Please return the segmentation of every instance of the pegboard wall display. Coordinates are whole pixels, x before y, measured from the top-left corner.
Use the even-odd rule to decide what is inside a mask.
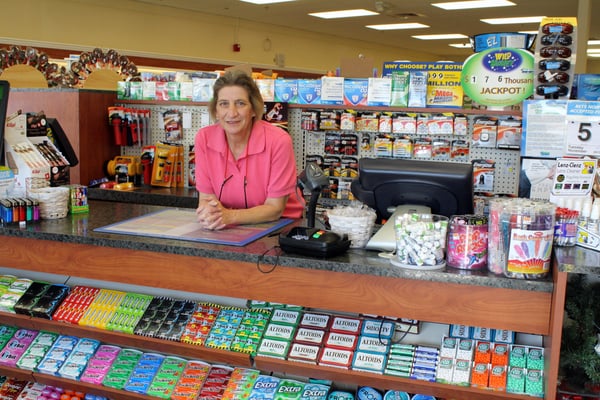
[[[347,200],[349,195],[349,183],[356,175],[355,165],[360,157],[388,157],[435,160],[449,162],[472,163],[489,178],[480,193],[517,195],[520,163],[520,117],[508,115],[494,115],[493,111],[467,115],[431,112],[423,113],[409,113],[374,110],[361,113],[350,111],[353,121],[341,120],[345,110],[323,108],[313,109],[290,107],[288,115],[288,126],[293,142],[298,172],[302,171],[308,161],[317,161],[331,176],[331,188],[323,192],[323,198]],[[169,141],[183,145],[185,177],[190,175],[190,161],[189,150],[193,148],[195,134],[202,127],[211,123],[207,105],[175,105],[119,104],[124,107],[150,110],[150,126],[148,144]],[[173,140],[165,127],[164,114],[177,110],[182,118],[182,127],[180,136]],[[121,155],[137,156],[141,155],[141,146],[122,146]],[[400,116],[405,118],[400,129],[397,120]]]

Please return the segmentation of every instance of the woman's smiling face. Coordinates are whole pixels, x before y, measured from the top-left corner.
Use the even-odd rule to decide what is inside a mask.
[[[247,92],[244,88],[237,86],[225,86],[219,91],[216,106],[216,118],[225,131],[227,135],[243,135],[248,133],[252,130],[253,119],[256,115],[253,109]]]

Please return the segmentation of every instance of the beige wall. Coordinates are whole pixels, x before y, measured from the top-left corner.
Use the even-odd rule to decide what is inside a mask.
[[[227,64],[249,63],[258,68],[277,68],[274,59],[275,53],[285,54],[285,69],[307,72],[323,73],[339,66],[340,60],[356,57],[361,53],[374,60],[374,66],[380,69],[384,61],[407,59],[422,61],[437,61],[432,54],[407,53],[398,48],[394,49],[388,46],[329,38],[325,41],[318,35],[277,26],[270,26],[229,18],[213,16],[171,8],[148,5],[130,0],[2,0],[3,22],[0,26],[0,42],[42,47],[74,49],[76,54],[98,47],[105,49],[116,49],[120,54],[166,58],[176,58]],[[267,51],[263,47],[263,42],[267,37],[272,41],[272,49]],[[236,53],[231,50],[233,42],[241,43],[241,51]]]

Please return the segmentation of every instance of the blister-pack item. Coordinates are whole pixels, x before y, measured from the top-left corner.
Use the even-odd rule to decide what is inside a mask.
[[[577,34],[577,18],[546,17],[541,21],[535,47],[534,98],[539,99],[558,99],[569,100],[575,74],[575,69]]]

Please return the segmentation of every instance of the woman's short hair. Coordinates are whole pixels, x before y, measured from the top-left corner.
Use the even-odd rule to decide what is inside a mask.
[[[264,102],[259,89],[252,77],[245,72],[240,70],[230,70],[225,73],[215,81],[213,88],[213,96],[209,103],[209,112],[214,121],[216,118],[216,107],[218,98],[218,94],[221,89],[228,86],[236,86],[244,88],[248,94],[249,100],[251,104],[257,120],[261,119],[264,112]]]

